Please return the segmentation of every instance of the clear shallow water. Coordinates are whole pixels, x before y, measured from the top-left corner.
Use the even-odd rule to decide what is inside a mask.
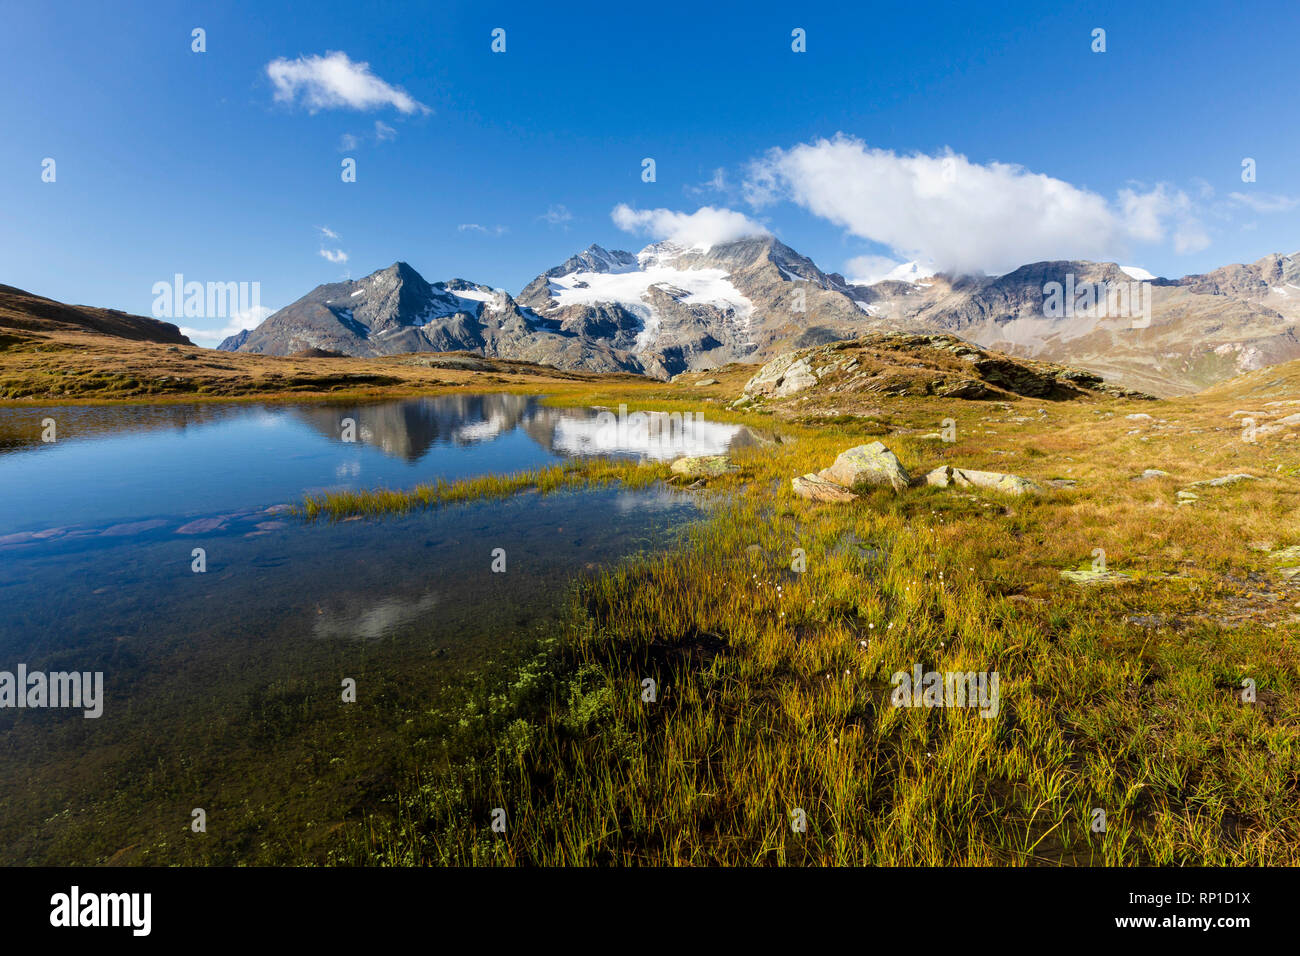
[[[300,501],[305,493],[345,488],[407,487],[439,476],[448,479],[528,469],[578,455],[615,454],[668,459],[683,454],[719,454],[754,441],[744,428],[705,422],[658,436],[617,429],[603,431],[597,410],[548,408],[531,396],[501,394],[410,399],[366,404],[114,406],[0,408],[0,547],[158,518],[201,518]],[[55,421],[57,442],[42,443],[42,421]],[[354,421],[354,442],[344,442],[344,421]],[[31,532],[50,532],[34,540],[15,536]]]
[[[555,631],[564,594],[576,577],[634,552],[669,547],[680,526],[698,516],[692,497],[667,490],[535,494],[389,518],[308,524],[279,510],[308,492],[337,487],[407,486],[421,481],[518,470],[593,451],[647,455],[722,452],[753,439],[738,430],[715,425],[683,437],[677,449],[661,440],[592,441],[593,410],[551,410],[524,396],[459,396],[364,405],[129,407],[0,410],[0,669],[104,671],[104,716],[91,721],[70,710],[0,709],[0,739],[8,758],[0,783],[0,862],[271,862],[295,845],[309,855],[326,844],[329,828],[373,805],[437,747],[421,730],[457,675],[523,640]],[[188,832],[189,812],[205,807],[214,823],[201,840]],[[59,422],[59,442],[40,444],[40,421],[48,416]],[[358,703],[340,704],[342,678],[357,680]],[[340,441],[339,421],[357,420],[357,443]],[[207,551],[207,572],[190,570],[195,546]],[[490,570],[495,548],[506,549],[506,573]]]

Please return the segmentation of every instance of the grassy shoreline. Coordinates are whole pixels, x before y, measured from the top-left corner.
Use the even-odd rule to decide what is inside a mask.
[[[920,402],[893,417],[887,442],[915,475],[945,461],[1081,482],[1024,500],[924,488],[874,493],[848,506],[818,507],[792,497],[788,477],[827,465],[839,450],[869,439],[853,421],[787,428],[794,441],[738,453],[743,475],[678,550],[637,559],[576,584],[566,625],[554,641],[466,698],[464,719],[446,740],[448,765],[410,781],[388,809],[348,831],[333,860],[353,864],[574,864],[1267,865],[1300,863],[1300,653],[1294,588],[1259,597],[1270,559],[1246,543],[1267,536],[1280,546],[1300,539],[1295,483],[1269,478],[1204,493],[1194,508],[1174,506],[1174,490],[1189,481],[1244,468],[1267,475],[1298,464],[1295,448],[1133,435],[1120,405],[1102,402],[1051,408],[1051,420],[981,427],[992,406],[962,402],[955,447],[925,441],[920,429],[955,406]],[[920,665],[925,671],[999,672],[1001,708],[992,720],[968,709],[892,707],[890,675]],[[1062,582],[1059,571],[1087,564],[1096,547],[1132,579],[1117,587],[1082,587]],[[1221,411],[1163,402],[1146,409],[1212,430]],[[1172,475],[1150,483],[1131,480],[1144,464],[1165,465]],[[1259,688],[1256,702],[1241,699],[1247,677]],[[806,572],[791,569],[796,547],[806,552]],[[646,678],[656,681],[657,701],[641,699]],[[505,833],[491,827],[496,809],[505,810]],[[1105,833],[1092,830],[1098,808],[1106,813]],[[791,828],[795,810],[807,819],[806,833]]]

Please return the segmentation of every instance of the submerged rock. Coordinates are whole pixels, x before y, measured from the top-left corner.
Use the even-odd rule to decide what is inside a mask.
[[[861,490],[867,486],[889,484],[897,493],[903,490],[910,484],[910,476],[896,456],[882,443],[878,441],[846,450],[840,454],[832,465],[819,473],[820,477],[852,490]]]
[[[818,502],[846,502],[857,500],[858,496],[844,487],[817,474],[809,474],[799,477],[791,478],[794,494],[799,497]]]
[[[925,484],[938,487],[977,487],[1017,495],[1029,493],[1040,493],[1043,489],[1037,483],[1017,475],[957,468],[950,466],[941,466],[928,473],[925,478]]]

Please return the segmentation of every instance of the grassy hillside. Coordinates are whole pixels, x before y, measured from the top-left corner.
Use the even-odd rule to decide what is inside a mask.
[[[174,324],[110,309],[65,304],[6,285],[0,285],[0,328],[24,332],[84,332],[137,342],[155,342],[167,344],[193,345]]]

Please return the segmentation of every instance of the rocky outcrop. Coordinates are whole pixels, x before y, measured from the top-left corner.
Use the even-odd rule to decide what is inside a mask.
[[[1238,473],[1239,474],[1231,474],[1215,478],[1198,481],[1192,483],[1192,487],[1221,487],[1236,484],[1247,481],[1255,481],[1259,480],[1256,476]]]
[[[1016,475],[958,468],[944,465],[931,471],[924,477],[927,485],[944,488],[951,487],[973,487],[1016,495],[1041,493],[1043,489],[1033,481]]]
[[[766,365],[748,381],[744,389],[745,394],[751,397],[783,398],[816,385],[818,381],[817,376],[813,373],[809,356],[794,353],[788,353]]]
[[[807,474],[792,479],[792,486],[794,494],[799,497],[816,502],[829,503],[843,503],[857,500],[859,496],[844,487],[817,474]]]
[[[1134,394],[1108,385],[1097,376],[1081,370],[986,352],[952,335],[921,335],[887,332],[786,353],[765,364],[745,385],[744,395],[752,401],[778,402],[826,399],[840,405],[859,395],[875,400],[880,395],[937,395],[948,398],[972,400],[1021,396],[1039,398],[1062,398],[1091,392],[1118,395]]]

